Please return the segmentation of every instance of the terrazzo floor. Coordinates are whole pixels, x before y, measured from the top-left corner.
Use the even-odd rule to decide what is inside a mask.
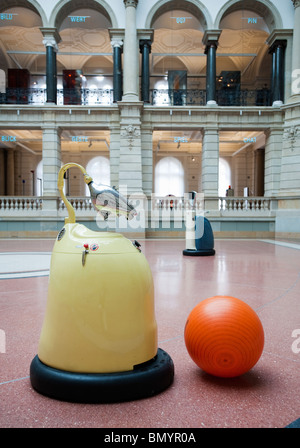
[[[30,363],[36,354],[46,306],[50,257],[54,241],[45,239],[7,240],[1,239],[0,244],[0,428],[9,428],[284,428],[292,424],[297,427],[300,414],[299,386],[300,372],[300,244],[295,242],[256,240],[215,240],[215,256],[193,257],[183,256],[184,240],[150,240],[140,241],[142,250],[148,261],[154,278],[156,319],[158,326],[158,346],[171,355],[175,368],[174,383],[163,392],[153,397],[135,401],[110,404],[82,404],[59,401],[39,394],[31,386],[29,375]],[[251,370],[240,377],[231,379],[213,377],[201,370],[189,357],[184,343],[183,332],[187,317],[196,304],[206,298],[218,295],[228,295],[242,299],[256,311],[263,325],[265,336],[265,345],[261,358]]]

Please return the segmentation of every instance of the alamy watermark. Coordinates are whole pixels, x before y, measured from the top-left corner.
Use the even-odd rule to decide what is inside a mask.
[[[118,190],[123,200],[118,201],[113,195],[109,198],[100,194],[97,198],[97,202],[96,206],[99,211],[96,220],[98,227],[102,229],[104,225],[101,211],[102,207],[104,213],[107,209],[111,212],[105,222],[105,227],[112,228],[117,227],[121,229],[129,228],[131,229],[148,228],[155,229],[159,228],[164,229],[182,229],[184,225],[186,231],[193,231],[195,227],[195,222],[194,218],[197,214],[198,223],[197,228],[197,235],[198,239],[203,233],[204,225],[200,218],[204,218],[204,193],[185,193],[183,197],[173,196],[157,196],[155,193],[148,197],[143,193],[133,193],[127,196],[127,190],[126,186],[121,186]],[[126,205],[128,202],[134,208],[137,215],[132,219],[126,221]],[[107,204],[108,208],[104,206]]]
[[[295,354],[299,354],[300,352],[300,329],[294,329],[292,332],[291,337],[295,339],[292,343],[291,348],[293,353]],[[0,354],[5,354],[6,352],[6,334],[4,330],[0,329]]]
[[[296,69],[292,71],[292,87],[291,85],[292,94],[300,94],[300,69]]]
[[[6,335],[4,330],[0,329],[0,353],[6,353]]]
[[[292,349],[293,353],[298,354],[300,353],[300,329],[294,329],[292,333],[292,338],[297,338],[293,341],[292,345]]]

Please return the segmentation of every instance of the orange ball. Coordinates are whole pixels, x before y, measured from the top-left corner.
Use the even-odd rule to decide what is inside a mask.
[[[264,345],[264,331],[260,320],[255,312],[251,307],[241,300],[234,297],[226,296],[215,296],[202,301],[193,309],[189,315],[185,326],[184,335],[187,350],[192,360],[202,369],[206,372],[218,377],[227,377],[227,378],[239,376],[250,370],[258,361],[262,353]]]

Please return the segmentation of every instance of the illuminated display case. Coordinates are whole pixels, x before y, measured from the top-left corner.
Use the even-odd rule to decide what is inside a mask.
[[[82,78],[82,74],[81,70],[63,70],[63,87],[64,105],[81,105],[81,94]]]
[[[7,98],[7,102],[13,104],[28,104],[28,91],[30,84],[30,75],[29,70],[25,69],[8,69],[8,85]]]

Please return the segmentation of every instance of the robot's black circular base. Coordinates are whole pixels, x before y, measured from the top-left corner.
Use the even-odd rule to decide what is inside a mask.
[[[207,256],[216,254],[214,249],[204,249],[198,250],[188,249],[184,249],[183,251],[183,255],[194,256]]]
[[[32,386],[36,391],[49,397],[64,401],[83,403],[108,403],[128,401],[150,397],[163,391],[172,384],[174,376],[174,365],[172,359],[165,351],[158,349],[157,355],[151,360],[137,366],[131,371],[111,373],[77,373],[60,370],[50,367],[41,362],[37,355],[33,360],[30,367],[30,378]]]

